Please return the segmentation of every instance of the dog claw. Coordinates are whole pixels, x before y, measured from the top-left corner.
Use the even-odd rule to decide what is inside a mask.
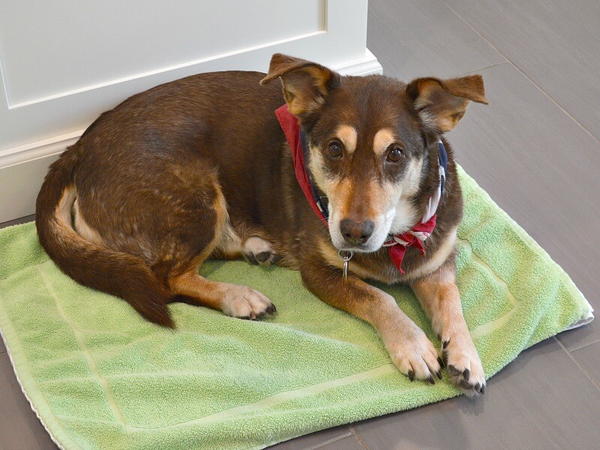
[[[429,377],[428,377],[426,381],[433,385],[435,384],[435,381],[433,377],[431,376]]]
[[[265,252],[261,252],[255,255],[256,260],[261,264],[267,262],[271,256],[273,254],[272,253],[268,251],[263,251]]]
[[[444,360],[440,357],[438,357],[437,360],[439,364],[442,368],[445,366]]]
[[[411,382],[413,382],[415,378],[415,372],[412,370],[411,369],[408,373],[408,377]]]
[[[462,372],[452,365],[449,365],[448,368],[448,372],[453,376],[458,376],[462,374]]]
[[[256,259],[254,254],[250,253],[246,253],[243,255],[247,262],[252,265],[258,265],[258,261]]]
[[[465,369],[463,372],[463,376],[466,381],[468,381],[470,377],[470,373],[469,369]]]

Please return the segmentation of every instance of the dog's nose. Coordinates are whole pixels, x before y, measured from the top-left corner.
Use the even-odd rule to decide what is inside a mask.
[[[350,219],[343,219],[340,223],[340,230],[346,241],[354,245],[360,245],[365,243],[369,238],[373,232],[374,228],[374,223],[369,220],[362,222],[356,222]]]

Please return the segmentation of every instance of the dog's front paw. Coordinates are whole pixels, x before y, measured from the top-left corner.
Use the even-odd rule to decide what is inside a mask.
[[[456,334],[450,337],[442,338],[442,357],[444,362],[447,366],[448,373],[452,382],[469,396],[474,396],[484,393],[486,384],[485,375],[478,353],[469,335],[465,336],[460,334]]]
[[[275,306],[266,296],[255,290],[245,286],[235,286],[228,289],[221,301],[221,309],[227,315],[238,318],[254,320],[262,318],[267,314],[273,314],[276,310]]]
[[[436,351],[434,346],[422,330],[416,327],[408,333],[403,333],[390,342],[386,343],[391,359],[398,369],[412,381],[415,379],[425,380],[432,384],[435,384],[435,376],[441,379],[441,360]]]
[[[271,265],[276,263],[280,260],[280,256],[275,253],[270,243],[262,238],[256,237],[250,237],[245,242],[243,248],[243,255],[248,262],[252,264],[267,265]]]

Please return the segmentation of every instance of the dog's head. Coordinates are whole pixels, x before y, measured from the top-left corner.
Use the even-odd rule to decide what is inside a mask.
[[[276,53],[271,60],[269,72],[261,84],[280,77],[283,87],[283,94],[290,112],[298,118],[308,138],[310,153],[308,165],[315,182],[329,200],[329,230],[333,244],[339,249],[372,252],[380,248],[388,235],[405,232],[421,219],[418,215],[419,207],[414,200],[428,179],[438,179],[429,175],[431,157],[437,158],[437,141],[442,134],[454,128],[464,114],[469,100],[486,103],[482,78],[478,75],[454,79],[420,78],[406,84],[383,76],[343,77],[331,70],[318,64]]]

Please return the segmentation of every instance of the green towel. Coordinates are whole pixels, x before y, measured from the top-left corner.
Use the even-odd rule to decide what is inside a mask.
[[[226,317],[218,312],[185,304],[170,305],[177,327],[175,331],[160,328],[142,320],[124,301],[80,286],[60,272],[39,247],[33,223],[4,229],[0,233],[0,328],[23,391],[55,442],[63,448],[218,449],[261,447],[329,427],[416,407],[460,394],[445,378],[434,386],[421,382],[411,382],[397,372],[372,327],[319,301],[302,287],[299,273],[279,268],[263,268],[240,262],[213,261],[202,266],[202,273],[211,279],[247,284],[269,296],[279,308],[276,318],[254,322]],[[458,279],[465,315],[488,377],[495,374],[526,348],[569,327],[592,319],[592,309],[564,271],[461,170],[466,209],[458,240]],[[400,306],[439,345],[424,314],[408,287],[382,287],[396,297]]]

